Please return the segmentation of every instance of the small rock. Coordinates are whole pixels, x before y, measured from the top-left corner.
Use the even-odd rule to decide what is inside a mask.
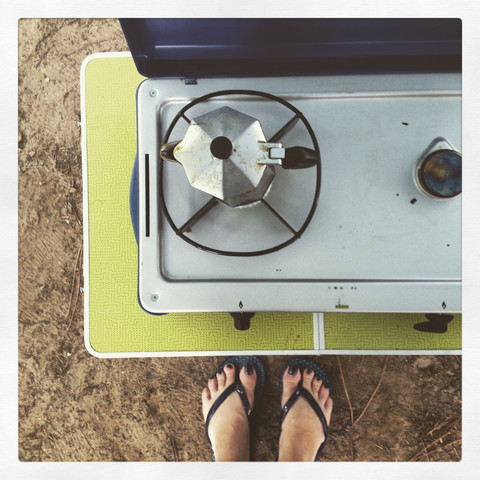
[[[420,357],[415,361],[414,366],[417,368],[423,370],[433,367],[434,363],[433,359],[426,357]]]

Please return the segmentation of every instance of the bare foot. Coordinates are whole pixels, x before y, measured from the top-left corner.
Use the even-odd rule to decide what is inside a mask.
[[[208,429],[208,433],[216,461],[249,461],[249,429],[248,418],[242,404],[240,395],[234,390],[218,408],[212,417]],[[202,410],[205,421],[212,406],[221,394],[231,385],[235,383],[235,365],[227,364],[223,369],[219,369],[214,377],[209,379],[207,387],[202,391]],[[239,376],[240,382],[244,389],[252,410],[254,403],[254,392],[257,378],[255,369],[251,367],[243,367],[240,371]]]
[[[282,427],[279,445],[279,461],[313,461],[320,446],[325,440],[322,423],[306,399],[300,396],[295,402],[285,417]],[[329,394],[329,390],[310,368],[301,372],[297,367],[286,369],[283,377],[282,408],[300,384],[312,395],[324,414],[328,425],[330,421],[333,408],[333,401]]]

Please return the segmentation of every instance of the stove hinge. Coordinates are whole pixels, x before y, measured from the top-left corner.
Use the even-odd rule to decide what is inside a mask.
[[[198,72],[198,67],[191,65],[184,69],[184,81],[185,85],[195,85],[197,84]]]

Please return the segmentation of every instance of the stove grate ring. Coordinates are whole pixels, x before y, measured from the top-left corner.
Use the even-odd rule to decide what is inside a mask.
[[[159,184],[159,199],[163,215],[177,236],[191,245],[203,251],[224,256],[248,257],[264,255],[278,251],[290,245],[300,238],[310,223],[316,210],[320,193],[321,183],[321,158],[318,142],[311,126],[301,111],[284,99],[268,93],[259,91],[235,89],[213,92],[195,99],[186,105],[179,111],[170,124],[161,143],[166,145],[170,140],[170,135],[181,118],[190,124],[190,119],[186,116],[187,111],[199,103],[218,97],[234,95],[243,95],[260,97],[280,103],[295,114],[268,142],[276,142],[300,120],[306,129],[313,144],[316,160],[315,190],[310,208],[304,222],[298,230],[294,229],[265,199],[260,200],[292,233],[290,238],[269,248],[259,250],[245,251],[221,250],[198,242],[186,236],[184,232],[196,222],[220,201],[213,197],[186,222],[182,226],[178,227],[172,218],[168,209],[164,193],[164,160],[160,158],[158,186]]]

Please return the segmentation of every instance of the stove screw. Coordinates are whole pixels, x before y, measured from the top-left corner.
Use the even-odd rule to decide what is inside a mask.
[[[153,89],[149,91],[149,93],[151,97],[155,97],[157,95],[157,91]]]
[[[151,300],[155,302],[158,301],[159,297],[157,294],[153,294],[151,297]]]

